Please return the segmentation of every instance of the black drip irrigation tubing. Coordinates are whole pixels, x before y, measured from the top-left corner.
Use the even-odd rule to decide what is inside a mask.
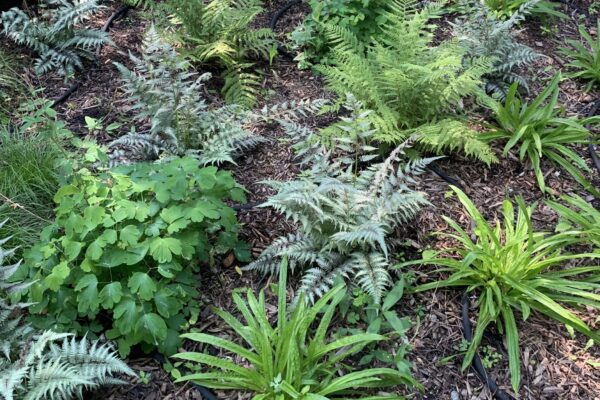
[[[590,142],[588,145],[588,149],[590,157],[594,164],[599,174],[600,172],[600,160],[596,151],[595,146],[592,135],[590,133]],[[588,113],[588,118],[595,116],[600,108],[600,97],[594,103]],[[589,123],[585,128],[589,129]]]
[[[120,18],[125,16],[127,12],[133,8],[131,5],[123,5],[113,13],[105,23],[101,31],[108,32],[114,22],[115,21]]]
[[[301,4],[303,0],[292,0],[286,4],[275,13],[272,17],[269,25],[270,29],[274,32],[276,28],[278,22],[284,15],[287,12],[293,7]],[[294,56],[286,50],[282,44],[278,44],[277,49],[278,53],[290,60],[294,60]]]
[[[464,191],[464,189],[463,185],[459,182],[458,178],[455,178],[449,175],[442,170],[434,163],[430,163],[427,167],[427,169],[428,169],[450,185],[456,186],[458,188],[462,191]]]
[[[499,388],[496,383],[487,373],[481,359],[476,352],[473,359],[473,367],[480,379],[488,388],[496,400],[515,400],[514,398]],[[464,337],[467,342],[472,342],[472,329],[469,317],[470,300],[467,292],[464,292],[462,299],[462,322]]]
[[[113,23],[118,19],[124,16],[133,6],[127,5],[123,5],[112,14],[107,20],[103,26],[102,29],[103,32],[108,32]],[[81,87],[82,83],[81,81],[76,81],[60,96],[53,100],[51,107],[52,109],[59,105],[63,103],[76,91]],[[99,46],[95,54],[98,55],[102,47],[103,46]]]

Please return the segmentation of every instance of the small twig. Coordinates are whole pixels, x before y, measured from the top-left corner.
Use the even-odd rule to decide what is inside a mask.
[[[22,205],[14,201],[8,197],[1,193],[0,194],[0,198],[1,198],[11,207],[15,209],[17,208],[22,210],[40,220],[48,223],[52,225],[53,221],[48,220],[34,213]]]

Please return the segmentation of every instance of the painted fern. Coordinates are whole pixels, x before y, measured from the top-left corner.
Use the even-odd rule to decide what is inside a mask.
[[[518,71],[531,65],[535,60],[541,56],[528,46],[517,42],[515,36],[515,28],[535,7],[539,0],[535,0],[524,3],[509,19],[502,19],[482,3],[475,2],[469,3],[471,10],[467,15],[457,19],[453,24],[454,35],[467,51],[467,63],[483,57],[492,60],[490,70],[485,74],[486,92],[496,94],[503,100],[510,85],[516,82],[519,86],[528,91],[527,79]]]
[[[82,68],[84,59],[94,59],[94,52],[98,46],[111,42],[108,34],[98,29],[86,29],[76,27],[100,9],[97,0],[44,0],[42,2],[47,6],[39,17],[32,18],[24,11],[18,8],[14,8],[1,14],[0,21],[3,28],[2,32],[17,44],[27,46],[37,53],[38,57],[35,62],[35,73],[43,74],[53,70],[66,77],[72,76],[76,70]]]
[[[330,87],[340,95],[351,93],[367,107],[374,110],[370,118],[378,131],[374,138],[385,143],[399,143],[414,134],[419,146],[438,152],[458,149],[488,164],[497,160],[490,147],[478,138],[477,132],[470,128],[460,115],[460,111],[463,107],[463,99],[481,94],[482,76],[490,69],[490,61],[484,58],[475,59],[468,67],[464,66],[466,51],[455,41],[444,42],[436,46],[432,44],[435,26],[429,22],[439,15],[441,5],[434,3],[419,9],[417,0],[390,1],[386,21],[381,34],[367,43],[360,42],[352,32],[339,26],[327,26],[325,31],[332,48],[332,65],[323,65],[316,67],[325,77]],[[427,134],[421,134],[422,128],[427,129]]]
[[[333,137],[329,148],[314,140],[316,134],[308,128],[293,122],[282,122],[288,134],[296,143],[294,147],[301,157],[301,164],[308,167],[296,181],[266,182],[278,192],[262,206],[273,207],[299,226],[298,233],[276,239],[247,269],[270,273],[278,272],[281,257],[288,256],[291,269],[304,268],[304,273],[299,293],[304,293],[312,302],[332,287],[336,279],[341,277],[359,286],[379,302],[391,282],[389,274],[390,252],[385,238],[397,227],[410,221],[427,202],[422,194],[414,191],[409,187],[432,159],[405,161],[404,154],[409,143],[401,144],[383,161],[364,168],[363,165],[370,164],[379,157],[377,149],[369,145],[375,132],[367,117],[369,112],[359,108],[360,102],[350,102],[345,105],[352,112],[336,127],[348,130],[348,136],[339,140]]]
[[[153,27],[147,32],[144,42],[144,53],[141,58],[131,55],[130,57],[135,66],[132,72],[121,64],[115,63],[122,76],[127,94],[134,104],[133,108],[137,111],[135,119],[141,123],[149,123],[150,129],[141,133],[132,132],[110,143],[113,161],[124,162],[139,160],[151,160],[170,155],[193,155],[203,164],[219,164],[227,162],[233,163],[236,155],[253,147],[264,140],[261,137],[254,135],[244,128],[240,121],[245,112],[235,105],[212,109],[202,97],[205,82],[210,78],[210,74],[199,75],[191,71],[188,62],[178,59],[174,48],[160,37]]]
[[[178,58],[174,47],[159,36],[154,26],[147,32],[144,42],[144,52],[140,58],[130,54],[135,69],[131,70],[120,64],[115,63],[122,76],[126,93],[133,104],[132,108],[136,111],[135,119],[140,126],[149,126],[147,130],[140,132],[132,131],[109,144],[113,164],[126,163],[145,160],[154,160],[164,157],[188,155],[194,157],[203,165],[211,164],[234,163],[237,157],[265,141],[262,137],[251,133],[249,126],[258,122],[282,118],[297,118],[320,109],[325,103],[321,100],[306,100],[294,101],[272,106],[253,112],[236,105],[213,107],[203,98],[204,84],[211,76],[207,73],[199,75],[191,70],[188,62]]]

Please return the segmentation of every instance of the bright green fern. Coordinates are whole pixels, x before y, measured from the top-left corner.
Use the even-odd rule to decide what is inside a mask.
[[[228,103],[251,107],[255,102],[261,76],[253,71],[254,64],[251,60],[258,58],[268,60],[275,54],[276,48],[273,31],[265,28],[257,29],[250,27],[256,18],[263,10],[261,0],[167,0],[163,5],[165,12],[172,14],[178,29],[175,35],[178,42],[182,44],[182,54],[194,61],[219,67],[223,69],[222,77],[224,81],[222,92]]]
[[[332,53],[333,65],[320,66],[316,69],[323,73],[330,87],[340,95],[351,93],[367,107],[375,110],[370,117],[378,131],[374,138],[384,143],[399,143],[414,134],[420,146],[440,152],[445,150],[460,149],[465,153],[488,164],[495,162],[496,158],[490,147],[479,139],[477,132],[470,128],[458,115],[463,106],[463,99],[481,93],[482,76],[489,71],[490,61],[482,58],[471,61],[470,66],[464,67],[466,50],[454,41],[444,42],[436,46],[432,46],[434,26],[429,21],[439,15],[441,6],[433,3],[419,10],[417,0],[390,1],[386,24],[382,28],[382,34],[372,39],[371,43],[362,43],[349,30],[336,26],[328,26],[326,31],[333,48]]]

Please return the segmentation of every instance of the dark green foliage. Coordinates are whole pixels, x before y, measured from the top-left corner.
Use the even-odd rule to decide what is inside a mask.
[[[173,15],[177,29],[174,35],[177,41],[182,44],[181,53],[192,60],[204,64],[215,65],[223,70],[222,77],[224,81],[222,92],[228,103],[251,107],[255,102],[261,77],[253,71],[254,66],[252,59],[260,58],[269,61],[276,51],[273,31],[265,28],[255,29],[251,27],[257,15],[263,11],[261,0],[167,0],[162,6],[162,11]]]
[[[517,85],[513,84],[507,94],[504,104],[491,99],[488,103],[494,114],[497,125],[490,133],[485,136],[487,140],[502,140],[506,141],[503,153],[504,157],[513,149],[518,149],[518,155],[521,162],[527,157],[535,174],[538,185],[542,191],[546,191],[545,180],[540,161],[544,158],[563,169],[571,175],[590,192],[600,197],[600,195],[589,181],[585,177],[584,172],[591,172],[584,159],[569,147],[572,145],[587,144],[590,133],[584,126],[585,122],[575,117],[563,117],[564,110],[558,106],[559,84],[561,77],[560,72],[552,80],[544,90],[531,102],[521,101],[517,91]]]
[[[119,384],[126,383],[114,377],[118,374],[135,375],[131,369],[115,355],[112,346],[96,342],[91,344],[87,339],[77,340],[73,338],[68,340],[69,334],[59,334],[49,331],[38,334],[27,324],[23,323],[21,317],[27,304],[10,304],[4,296],[8,294],[17,293],[28,287],[28,283],[14,281],[14,275],[20,265],[20,261],[10,265],[6,264],[9,258],[14,259],[15,249],[3,251],[2,247],[8,241],[3,238],[0,242],[0,399],[5,400],[21,399],[28,400],[71,400],[76,396],[81,399],[84,390],[89,391],[108,384]]]
[[[35,63],[35,72],[41,74],[55,70],[67,78],[73,75],[76,69],[82,68],[84,59],[93,59],[95,49],[99,46],[110,42],[108,34],[100,30],[77,28],[78,24],[84,21],[100,9],[96,0],[44,0],[46,8],[42,8],[42,13],[40,17],[32,18],[24,11],[18,8],[14,8],[7,12],[3,12],[0,19],[3,25],[3,33],[18,44],[27,46],[38,54],[38,58]]]
[[[561,48],[560,52],[570,60],[567,66],[573,69],[573,72],[568,73],[568,76],[582,79],[588,81],[586,85],[586,90],[590,90],[600,83],[600,21],[597,21],[596,40],[592,38],[591,34],[586,31],[585,26],[579,25],[579,32],[584,43],[574,40],[568,39],[566,43],[570,46]]]
[[[59,186],[56,165],[57,160],[64,156],[64,150],[55,130],[60,130],[61,124],[54,121],[55,112],[47,107],[42,107],[26,117],[26,125],[21,127],[8,126],[0,128],[0,220],[10,219],[0,230],[0,237],[11,237],[9,244],[23,248],[28,248],[38,240],[40,231],[47,225],[53,214],[53,204],[52,199]]]
[[[335,336],[341,336],[349,334],[357,334],[365,332],[385,335],[389,340],[385,342],[376,342],[366,346],[357,365],[369,365],[376,361],[388,365],[394,365],[400,372],[410,375],[411,366],[406,356],[410,348],[409,340],[407,334],[413,324],[408,317],[399,317],[394,307],[401,302],[405,289],[406,284],[404,278],[400,278],[387,293],[380,304],[374,303],[371,297],[359,289],[350,290],[339,305],[339,311],[344,320],[342,327],[336,332]]]
[[[458,189],[454,189],[469,216],[475,222],[472,234],[468,233],[454,220],[443,217],[453,230],[453,234],[441,233],[444,237],[454,239],[457,247],[443,250],[434,257],[403,264],[423,264],[439,266],[438,272],[446,278],[418,286],[417,291],[434,290],[445,287],[466,287],[467,291],[478,295],[477,303],[479,312],[476,328],[463,363],[463,370],[469,366],[487,328],[491,324],[495,324],[506,338],[512,386],[517,393],[521,378],[521,367],[518,331],[515,316],[517,310],[525,321],[533,310],[588,336],[596,342],[600,342],[600,335],[566,307],[575,307],[587,306],[600,310],[600,275],[598,266],[565,266],[571,261],[581,261],[600,258],[598,253],[571,254],[564,249],[579,241],[578,232],[570,231],[554,234],[533,230],[531,218],[534,208],[525,206],[522,198],[517,199],[518,209],[508,200],[503,201],[502,220],[488,223],[467,196]]]
[[[352,32],[362,42],[368,42],[372,36],[378,36],[381,32],[381,28],[387,18],[385,14],[387,4],[397,0],[333,0],[327,1],[309,0],[311,12],[305,19],[291,34],[291,38],[295,46],[301,48],[302,52],[297,59],[301,68],[310,66],[314,63],[328,63],[329,44],[324,36],[324,25],[340,26]]]
[[[344,286],[336,286],[311,307],[301,297],[294,309],[289,312],[286,303],[286,265],[282,265],[278,288],[277,322],[275,326],[270,324],[265,302],[265,294],[262,290],[257,298],[249,289],[244,300],[239,293],[233,293],[233,299],[244,318],[243,322],[226,311],[214,310],[238,336],[243,344],[222,338],[200,333],[190,333],[182,336],[198,343],[217,347],[232,353],[238,359],[243,359],[243,365],[221,358],[198,352],[179,353],[174,357],[191,362],[191,367],[199,371],[183,377],[177,381],[192,381],[209,388],[241,390],[253,392],[255,400],[284,400],[299,399],[338,400],[360,399],[365,400],[404,399],[400,396],[389,394],[369,395],[370,391],[401,385],[418,385],[410,375],[390,368],[375,368],[355,370],[345,366],[345,361],[368,345],[386,339],[381,335],[370,333],[362,333],[331,339],[329,333],[331,323],[338,306],[344,295]],[[345,372],[338,375],[340,368]],[[316,324],[316,330],[310,329]]]
[[[326,26],[326,35],[332,46],[332,65],[316,67],[324,75],[330,87],[341,96],[351,93],[368,108],[374,111],[370,117],[378,131],[374,138],[383,143],[399,143],[414,134],[420,146],[439,152],[457,150],[489,164],[497,160],[492,151],[458,115],[463,105],[463,99],[481,93],[481,76],[490,69],[488,60],[477,60],[464,68],[465,49],[455,42],[444,42],[437,46],[432,46],[434,26],[429,21],[440,14],[440,5],[429,5],[421,9],[415,0],[390,3],[386,24],[382,28],[383,33],[368,43],[363,43],[349,30],[336,26]]]
[[[155,348],[166,354],[174,354],[179,344],[179,332],[188,320],[197,317],[198,307],[193,304],[198,294],[196,273],[205,265],[213,266],[215,257],[233,250],[239,258],[247,257],[246,247],[237,239],[238,227],[235,213],[223,200],[244,201],[244,193],[228,172],[218,171],[216,167],[200,168],[194,159],[183,158],[160,164],[137,164],[95,174],[84,168],[73,174],[69,182],[56,193],[56,222],[42,231],[42,241],[26,254],[26,264],[31,278],[36,280],[29,291],[29,300],[36,303],[31,309],[33,323],[38,327],[80,333],[105,331],[108,338],[117,340],[121,355],[127,355],[132,345],[141,344],[143,349],[149,351]],[[93,148],[85,155],[92,161]]]

